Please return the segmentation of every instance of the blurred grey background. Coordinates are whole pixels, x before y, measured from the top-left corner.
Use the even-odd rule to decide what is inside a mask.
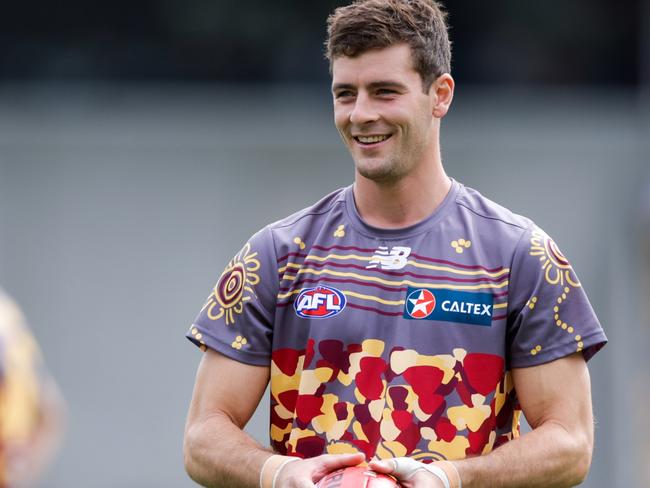
[[[255,230],[317,200],[321,195],[352,182],[352,163],[333,126],[326,64],[322,58],[325,18],[330,9],[345,2],[250,1],[246,6],[223,0],[144,2],[24,2],[7,5],[0,21],[0,244],[0,283],[22,306],[69,404],[69,429],[60,454],[41,485],[45,487],[195,487],[182,470],[182,431],[200,352],[182,337],[226,263]],[[649,380],[650,314],[650,11],[649,1],[507,2],[481,5],[448,3],[457,87],[453,108],[443,123],[443,157],[448,174],[517,212],[529,216],[555,238],[574,265],[611,341],[591,362],[597,430],[595,459],[586,487],[650,486]],[[247,429],[264,443],[267,438],[268,402],[264,402]]]

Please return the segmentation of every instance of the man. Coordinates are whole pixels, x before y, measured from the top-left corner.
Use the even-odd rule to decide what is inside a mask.
[[[439,143],[440,122],[451,105],[455,84],[450,74],[450,48],[444,14],[433,0],[366,0],[336,10],[328,20],[327,54],[331,65],[335,123],[355,162],[355,184],[327,196],[313,206],[264,228],[230,261],[187,336],[206,351],[198,371],[185,437],[186,469],[192,478],[205,486],[308,487],[335,469],[369,460],[372,469],[394,475],[405,487],[532,487],[571,486],[582,482],[590,465],[593,442],[593,424],[587,361],[607,340],[573,270],[554,242],[528,219],[512,213],[448,177],[442,166]],[[271,450],[261,447],[242,431],[271,379]],[[519,436],[519,417],[522,409],[534,431]]]

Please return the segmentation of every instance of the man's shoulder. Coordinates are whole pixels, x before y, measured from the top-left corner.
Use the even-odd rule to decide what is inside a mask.
[[[284,218],[269,224],[267,227],[273,230],[294,226],[304,221],[311,223],[315,220],[318,220],[345,204],[345,194],[349,187],[345,187],[336,190],[326,195],[315,203],[296,212]]]
[[[527,229],[534,225],[533,221],[527,217],[516,213],[483,195],[478,191],[470,187],[462,185],[460,190],[457,195],[456,202],[460,208],[478,220],[483,222],[488,225],[494,225],[500,227],[509,228],[516,233]]]
[[[276,254],[284,252],[295,243],[300,249],[304,249],[307,242],[312,242],[314,237],[327,225],[327,221],[333,219],[339,221],[343,217],[346,198],[346,190],[351,187],[345,187],[327,194],[315,203],[284,218],[268,224],[255,233],[245,246],[249,246],[257,252],[266,248],[269,252],[273,249]]]

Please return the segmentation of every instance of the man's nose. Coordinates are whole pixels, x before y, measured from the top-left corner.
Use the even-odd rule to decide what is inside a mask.
[[[359,124],[359,125],[378,120],[378,115],[375,106],[367,95],[361,93],[357,95],[354,106],[350,114],[350,122],[354,124]]]

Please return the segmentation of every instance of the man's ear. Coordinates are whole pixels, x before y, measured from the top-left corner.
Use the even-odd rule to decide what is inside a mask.
[[[433,116],[440,119],[444,117],[447,113],[451,104],[453,98],[455,83],[451,75],[447,73],[444,73],[433,82],[430,88],[430,94],[433,98],[434,103],[433,110]]]

